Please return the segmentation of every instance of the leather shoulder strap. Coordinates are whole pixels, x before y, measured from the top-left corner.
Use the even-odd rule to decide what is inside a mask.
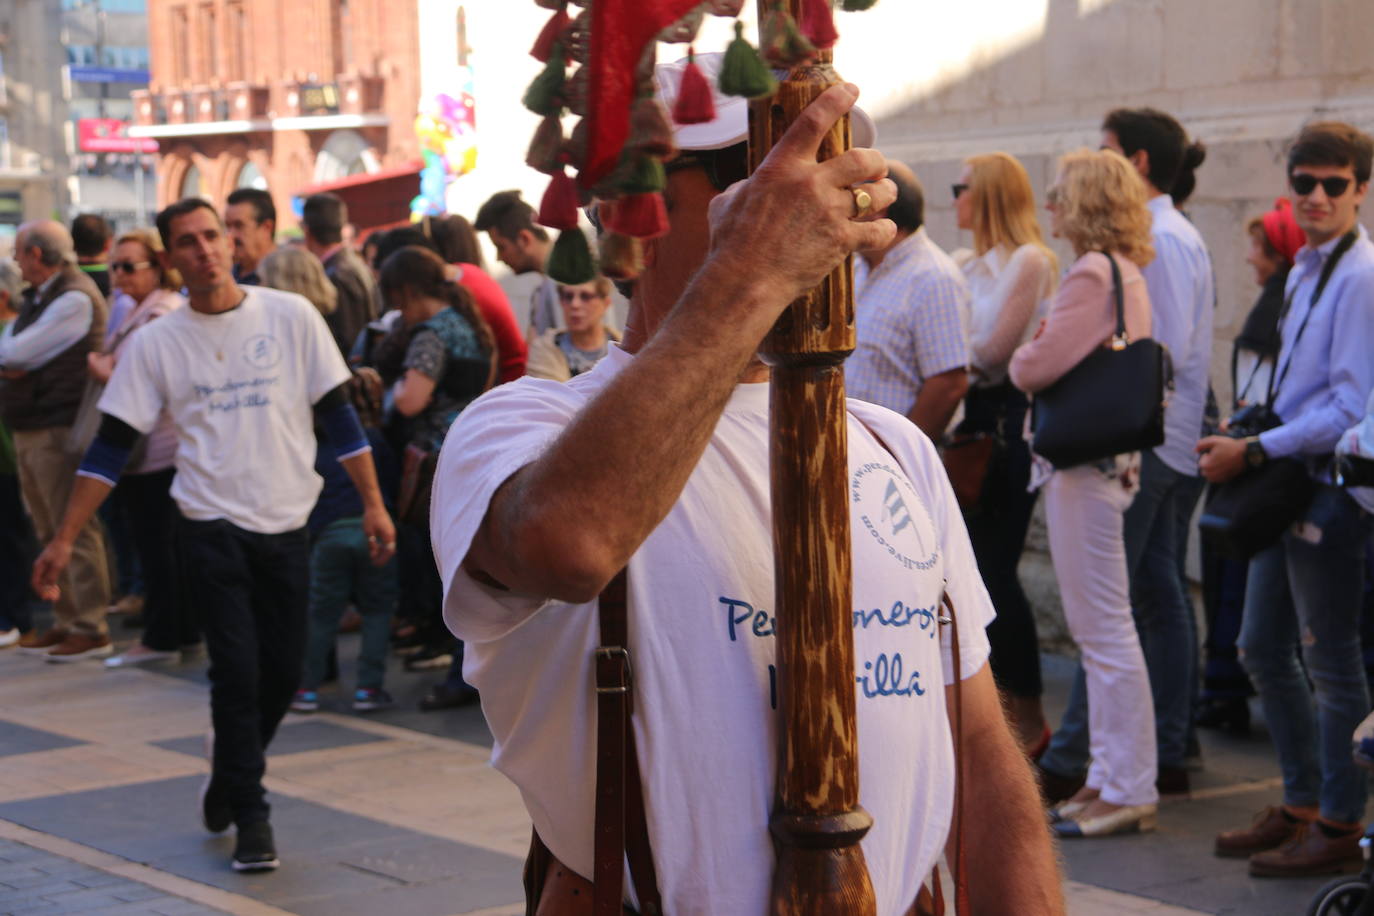
[[[623,916],[624,870],[627,856],[642,916],[660,916],[662,909],[650,844],[632,723],[633,680],[628,645],[627,570],[621,570],[608,584],[599,598],[600,645],[596,651],[595,666],[597,701],[597,756],[593,883],[593,916]]]

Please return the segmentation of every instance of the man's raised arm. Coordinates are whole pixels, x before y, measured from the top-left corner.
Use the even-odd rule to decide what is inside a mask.
[[[679,301],[631,363],[587,405],[541,457],[511,477],[494,496],[464,563],[469,572],[518,592],[580,602],[593,599],[670,510],[702,454],[724,406],[768,330],[790,302],[817,284],[850,252],[888,245],[896,229],[889,220],[855,221],[852,185],[867,182],[874,212],[880,212],[896,198],[883,156],[871,150],[854,150],[820,164],[815,160],[821,139],[858,98],[856,87],[833,86],[806,110],[751,177],[711,203],[711,253]]]

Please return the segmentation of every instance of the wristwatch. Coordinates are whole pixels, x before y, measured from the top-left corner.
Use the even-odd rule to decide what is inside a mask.
[[[1268,461],[1268,456],[1258,436],[1250,436],[1245,441],[1245,457],[1248,468],[1256,468],[1263,466]]]

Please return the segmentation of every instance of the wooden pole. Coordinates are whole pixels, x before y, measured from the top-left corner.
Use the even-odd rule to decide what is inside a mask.
[[[859,804],[854,657],[852,627],[852,580],[845,397],[842,363],[855,346],[852,259],[847,259],[814,290],[792,303],[763,342],[760,355],[772,367],[770,451],[780,712],[777,794],[770,826],[777,856],[769,911],[777,916],[862,916],[875,913],[876,902],[860,844],[873,820]],[[755,169],[800,112],[828,87],[838,82],[830,51],[820,51],[813,65],[794,68],[782,80],[777,96],[750,105],[750,166]],[[821,144],[820,159],[834,157],[852,146],[847,115]],[[772,0],[759,0],[760,21],[772,6]],[[797,18],[802,0],[784,0]]]

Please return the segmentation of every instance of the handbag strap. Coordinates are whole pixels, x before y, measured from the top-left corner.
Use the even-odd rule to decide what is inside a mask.
[[[595,653],[597,708],[597,749],[593,884],[593,916],[622,916],[626,858],[639,902],[639,912],[645,916],[660,916],[663,909],[651,850],[632,722],[633,681],[628,646],[627,569],[622,569],[606,586],[599,598],[600,644]]]
[[[1111,341],[1113,350],[1120,350],[1125,349],[1129,342],[1124,313],[1124,297],[1123,282],[1119,266],[1115,258],[1108,252],[1104,250],[1100,252],[1106,257],[1109,263],[1112,275],[1113,293],[1116,321],[1116,329]]]
[[[1358,237],[1357,231],[1353,229],[1344,236],[1327,258],[1310,300],[1308,310],[1304,316],[1289,352],[1289,358],[1280,373],[1277,366],[1271,375],[1266,398],[1266,403],[1272,411],[1275,394],[1291,368],[1298,345],[1319,300],[1340,259],[1353,245]],[[1287,296],[1277,322],[1280,333],[1291,309],[1297,285],[1295,282],[1293,292]]]

